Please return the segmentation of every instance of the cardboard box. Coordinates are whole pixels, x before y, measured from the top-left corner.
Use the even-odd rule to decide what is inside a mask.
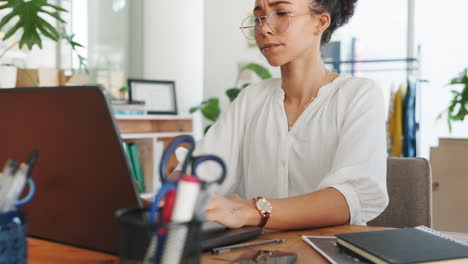
[[[65,85],[68,86],[86,85],[89,84],[89,79],[90,79],[89,75],[80,73],[75,73],[70,76],[67,76],[66,79]]]
[[[56,86],[60,86],[65,85],[65,75],[63,70],[51,69],[18,69],[17,73],[16,86],[19,87],[39,87]]]
[[[456,232],[468,232],[468,197],[467,193],[468,183],[468,139],[441,138],[438,147],[432,147],[430,160],[432,168],[433,190],[433,225],[435,229],[440,230]]]

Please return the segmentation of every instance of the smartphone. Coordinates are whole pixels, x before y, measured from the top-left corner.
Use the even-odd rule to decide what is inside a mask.
[[[269,264],[292,264],[296,263],[297,258],[297,254],[293,253],[277,251],[259,250],[249,251],[243,254],[237,259],[230,263],[235,264],[256,264],[260,263]]]

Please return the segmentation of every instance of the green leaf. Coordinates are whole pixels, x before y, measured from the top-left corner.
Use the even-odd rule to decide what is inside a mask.
[[[214,97],[210,97],[212,98],[207,99],[206,103],[208,104],[219,105],[219,98]]]
[[[242,89],[243,89],[249,86],[251,83],[246,83],[242,85],[241,88]]]
[[[60,36],[55,35],[54,32],[49,31],[44,27],[42,25],[38,25],[38,28],[41,33],[45,36],[51,39],[55,39],[59,40],[58,39]]]
[[[21,23],[19,22],[7,32],[4,37],[3,40],[5,40],[9,38],[18,31],[18,30],[21,26]]]
[[[241,71],[246,70],[250,70],[256,73],[258,77],[259,77],[263,80],[272,78],[272,76],[268,70],[268,69],[258,64],[254,63],[251,63],[241,68]]]
[[[201,111],[204,117],[209,120],[212,121],[216,121],[220,114],[219,102],[218,98],[211,98],[207,100],[207,104],[201,108]]]
[[[227,95],[230,101],[231,102],[232,102],[236,99],[238,95],[241,91],[241,89],[237,88],[231,88],[226,91],[226,95]]]
[[[56,5],[53,5],[48,3],[44,5],[47,6],[51,7],[56,10],[59,11],[63,12],[67,12],[69,11],[65,9]]]
[[[62,39],[66,40],[66,42],[70,45],[72,49],[76,54],[78,58],[79,62],[79,68],[80,70],[83,69],[88,73],[88,67],[87,69],[86,59],[82,56],[80,54],[77,50],[76,48],[79,47],[85,47],[79,43],[74,41],[75,34],[68,34],[62,27],[60,34]]]
[[[18,30],[22,29],[22,35],[18,38],[20,39],[19,44],[20,48],[26,45],[31,49],[35,46],[42,48],[42,37],[48,38],[58,42],[60,35],[58,32],[46,19],[47,17],[52,18],[61,24],[65,24],[65,20],[60,17],[59,12],[68,12],[67,10],[55,5],[48,3],[48,0],[31,0],[27,1],[23,0],[10,0],[8,1],[0,1],[0,3],[7,3],[0,7],[0,9],[10,9],[9,13],[0,21],[0,30],[6,31],[9,33],[5,35],[4,40],[8,39],[14,35]],[[18,20],[17,24],[9,29],[4,29],[15,16]]]
[[[59,14],[60,13],[54,12],[50,12],[46,10],[42,9],[41,8],[41,12],[45,13],[51,16],[57,20],[63,23],[64,24],[66,24],[66,21],[61,18]]]
[[[189,112],[192,114],[199,110],[200,108],[198,105],[197,107],[193,107],[189,109]]]
[[[459,96],[461,94],[459,92],[455,90],[451,90],[451,93],[455,95],[455,96]]]
[[[12,17],[13,19],[15,15],[14,13],[11,13],[7,15],[0,20],[0,28],[1,28],[7,24],[7,23],[11,21]]]
[[[55,39],[52,39],[56,41],[59,40],[60,36],[60,35],[56,29],[48,22],[45,20],[41,18],[38,18],[38,20],[42,22],[37,25],[46,28],[53,36],[54,34]]]
[[[83,45],[74,41],[71,41],[70,44],[72,47],[85,47]]]
[[[207,125],[204,130],[204,131],[205,136],[206,134],[210,128],[211,128],[213,124],[209,124],[211,125]]]
[[[447,121],[448,123],[449,133],[452,133],[452,126],[451,119],[448,119]]]

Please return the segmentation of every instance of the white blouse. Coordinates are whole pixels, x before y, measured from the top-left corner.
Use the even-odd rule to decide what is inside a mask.
[[[194,155],[215,154],[223,158],[228,167],[227,177],[221,188],[220,194],[238,193],[242,197],[250,199],[257,196],[268,198],[282,198],[300,195],[331,187],[341,192],[346,199],[350,210],[351,224],[363,225],[376,217],[384,210],[388,203],[386,184],[386,140],[384,102],[382,91],[375,82],[369,79],[340,75],[337,79],[321,88],[316,98],[303,112],[289,132],[284,106],[284,92],[280,78],[258,82],[244,89],[230,107],[209,130],[205,137],[197,145]],[[199,175],[213,175],[217,170],[206,166],[198,171]]]

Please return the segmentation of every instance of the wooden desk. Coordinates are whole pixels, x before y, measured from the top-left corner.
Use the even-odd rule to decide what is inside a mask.
[[[246,250],[265,250],[298,253],[298,258],[296,264],[310,263],[325,264],[330,263],[309,245],[304,242],[301,238],[302,235],[321,236],[333,236],[338,233],[360,232],[380,230],[386,229],[381,227],[353,226],[347,225],[342,226],[301,231],[279,232],[267,232],[266,234],[262,235],[260,240],[279,239],[285,239],[284,243],[249,248],[244,250],[238,250],[218,255],[213,255],[210,253],[205,253],[202,259],[202,263],[216,264],[220,263],[230,263],[246,252]]]
[[[343,225],[342,226],[301,231],[281,232],[268,232],[261,236],[260,240],[269,239],[285,239],[286,241],[281,244],[263,246],[230,252],[214,256],[209,253],[203,254],[202,259],[203,264],[229,263],[244,253],[249,250],[275,250],[287,252],[294,252],[298,254],[298,259],[297,264],[310,263],[327,264],[328,262],[317,252],[300,238],[301,235],[309,235],[332,236],[338,233],[360,232],[380,230],[385,229],[380,227],[372,227]],[[28,238],[29,246],[29,263],[36,264],[60,264],[64,263],[75,264],[82,264],[86,263],[95,264],[102,264],[119,263],[119,257],[111,255],[60,244],[36,239]],[[461,241],[468,243],[468,234],[442,232]]]
[[[60,264],[64,263],[77,264],[83,264],[87,263],[94,264],[104,264],[119,263],[119,257],[111,255],[75,247],[52,242],[33,238],[28,238],[28,263],[33,264]]]

